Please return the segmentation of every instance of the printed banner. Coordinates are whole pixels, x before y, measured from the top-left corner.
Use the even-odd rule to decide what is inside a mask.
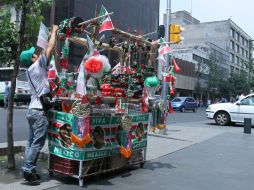
[[[90,160],[105,157],[111,156],[115,154],[119,154],[119,147],[126,144],[128,140],[126,137],[126,132],[122,125],[122,116],[91,116],[88,121],[84,118],[76,118],[71,114],[62,112],[54,111],[49,112],[50,125],[48,133],[49,147],[49,152],[58,156],[70,159],[77,160]],[[133,150],[136,150],[147,147],[147,134],[148,122],[149,114],[138,114],[136,115],[129,115],[131,119],[132,123],[129,133],[129,140]],[[78,147],[70,137],[72,132],[78,138],[82,138],[89,131],[86,131],[86,125],[90,122],[90,130],[91,140],[88,144],[83,147]]]

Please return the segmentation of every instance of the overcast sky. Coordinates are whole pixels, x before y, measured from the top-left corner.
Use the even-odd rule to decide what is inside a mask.
[[[171,0],[171,11],[174,12],[182,10],[185,10],[192,13],[192,16],[197,19],[201,22],[208,22],[213,21],[226,20],[230,18],[242,29],[252,38],[254,38],[254,0]],[[163,24],[162,17],[163,13],[166,13],[167,1],[169,0],[160,0],[160,24]]]

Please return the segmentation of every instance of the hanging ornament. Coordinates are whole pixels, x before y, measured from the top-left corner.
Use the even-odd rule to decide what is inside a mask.
[[[172,58],[172,60],[174,67],[174,71],[177,73],[181,72],[181,69],[177,64],[174,58]]]
[[[126,157],[126,159],[130,157],[132,154],[132,149],[130,148],[125,148],[124,146],[120,146],[119,150],[122,156],[123,155],[125,159]]]
[[[143,92],[142,101],[141,112],[143,113],[147,113],[148,111],[148,105],[149,107],[148,100],[147,90],[145,86]]]
[[[132,142],[131,137],[132,139],[132,133],[131,128],[132,124],[131,117],[129,116],[123,116],[121,120],[121,124],[124,130],[125,135],[123,135],[127,137],[126,138],[127,141],[125,146],[120,146],[119,149],[120,152],[123,157],[128,158],[132,155],[132,147],[131,149]]]
[[[70,100],[63,100],[62,103],[62,111],[68,113],[69,113],[72,108],[72,101]]]
[[[172,105],[171,101],[169,101],[169,113],[175,113],[173,108]]]
[[[145,79],[144,85],[147,87],[157,87],[159,85],[159,81],[157,77],[155,76],[151,77],[147,77],[149,78]]]
[[[79,148],[84,148],[86,144],[88,144],[91,140],[90,134],[86,134],[83,138],[79,137],[72,133],[71,134],[71,141]]]
[[[91,108],[89,104],[87,103],[88,104],[83,104],[79,101],[81,100],[78,100],[74,102],[71,110],[71,113],[75,116],[79,118],[81,117],[85,117],[89,115],[91,111]]]
[[[103,65],[102,61],[94,56],[91,57],[86,61],[84,65],[86,73],[87,72],[93,74],[97,73],[101,71],[103,67]]]
[[[97,96],[95,100],[95,104],[99,106],[102,104],[102,100],[100,96]]]
[[[121,123],[124,129],[124,130],[129,131],[130,131],[132,124],[131,117],[129,116],[123,116],[121,119]]]

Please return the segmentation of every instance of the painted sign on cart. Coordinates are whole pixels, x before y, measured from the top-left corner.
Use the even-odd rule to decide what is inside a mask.
[[[123,139],[125,132],[120,130],[121,137],[119,142],[119,132],[118,130],[121,125],[122,116],[95,116],[91,115],[90,120],[90,129],[91,141],[83,147],[77,147],[70,139],[70,133],[72,133],[79,137],[79,123],[75,117],[71,114],[62,112],[52,111],[49,115],[50,121],[50,125],[48,133],[49,147],[50,153],[58,156],[70,159],[77,160],[91,160],[111,156],[115,154],[119,154],[119,145],[124,145],[126,139]],[[132,146],[133,150],[136,150],[147,147],[147,136],[148,118],[149,118],[148,114],[141,114],[130,115],[132,122],[132,126],[130,131],[132,142]],[[141,131],[143,133],[138,133]]]

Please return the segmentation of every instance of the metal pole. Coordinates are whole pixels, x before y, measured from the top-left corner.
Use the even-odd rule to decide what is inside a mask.
[[[165,34],[166,42],[169,38],[169,27],[170,23],[171,7],[171,0],[167,0],[166,18]],[[166,102],[167,102],[166,94],[167,94],[168,85],[164,80],[164,76],[162,79],[163,80],[162,97],[163,101],[166,105],[166,107],[168,106]],[[167,72],[168,66],[169,68],[169,56],[170,55],[166,54],[165,58],[165,62],[164,71],[162,72]]]

